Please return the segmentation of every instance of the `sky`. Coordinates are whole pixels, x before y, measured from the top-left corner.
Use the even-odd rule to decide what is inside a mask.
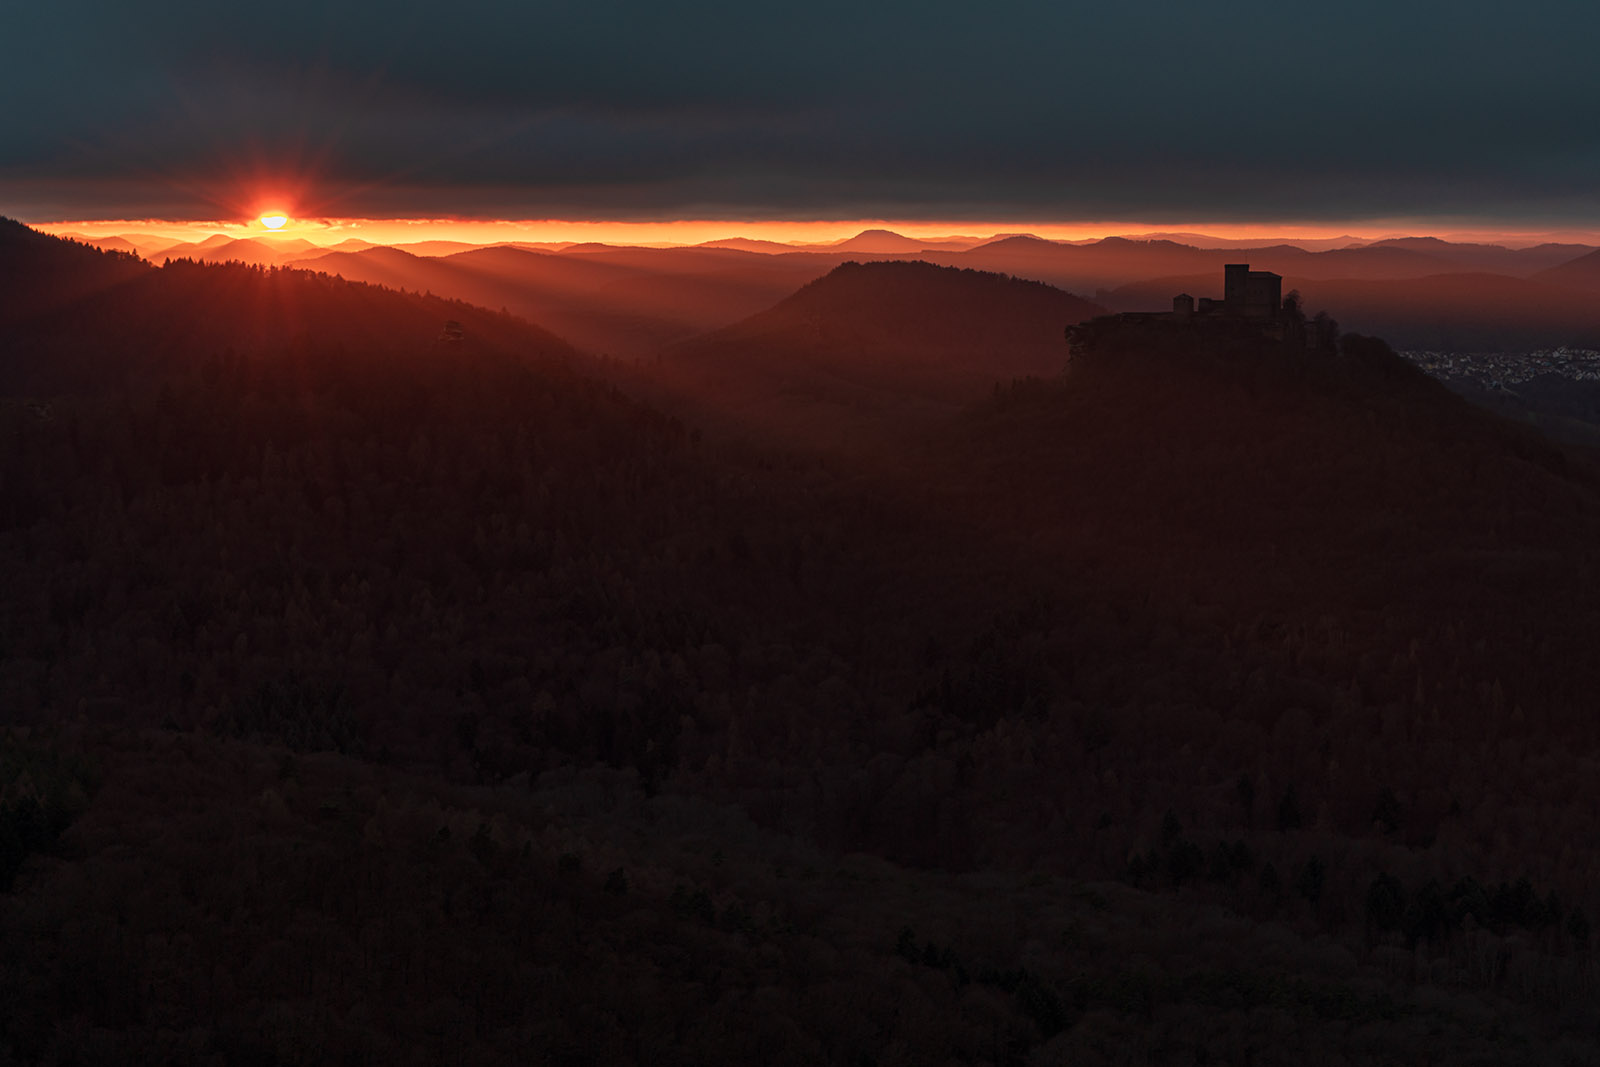
[[[1443,228],[1600,229],[1600,70],[1593,61],[1600,6],[1563,0],[1292,3],[862,3],[787,4],[572,2],[207,3],[58,0],[9,9],[0,85],[0,214],[37,222],[79,219],[242,220],[272,207],[299,218],[613,220],[921,220],[944,230],[1113,219],[1156,226],[1300,224],[1329,232],[1377,219]]]

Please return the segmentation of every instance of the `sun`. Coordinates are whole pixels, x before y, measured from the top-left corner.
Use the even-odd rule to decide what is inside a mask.
[[[259,219],[260,223],[269,230],[278,230],[285,226],[289,220],[286,215],[279,213],[268,213],[260,216]]]

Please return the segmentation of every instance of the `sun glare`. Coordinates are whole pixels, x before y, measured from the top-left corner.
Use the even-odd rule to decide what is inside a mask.
[[[259,220],[263,226],[270,230],[277,230],[282,228],[289,221],[286,215],[274,213],[260,215]]]

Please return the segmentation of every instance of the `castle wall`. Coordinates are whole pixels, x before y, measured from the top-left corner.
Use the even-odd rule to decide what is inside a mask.
[[[1248,272],[1240,311],[1248,317],[1263,318],[1274,318],[1279,315],[1282,305],[1282,278],[1272,272]]]

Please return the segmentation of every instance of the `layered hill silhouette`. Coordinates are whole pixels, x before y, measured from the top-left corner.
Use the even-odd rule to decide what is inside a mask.
[[[638,248],[592,243],[508,243],[486,246],[435,240],[395,247],[413,258],[396,258],[391,249],[361,249],[358,241],[321,249],[269,238],[233,239],[221,234],[201,242],[154,251],[135,241],[147,255],[288,265],[500,307],[551,327],[585,350],[625,360],[652,360],[664,346],[740,321],[846,261],[917,257],[937,264],[1007,274],[1090,295],[1122,310],[1158,310],[1168,306],[1171,285],[1209,293],[1223,264],[1238,261],[1278,273],[1341,320],[1409,347],[1529,349],[1556,343],[1588,343],[1591,325],[1573,299],[1522,284],[1529,281],[1551,289],[1591,291],[1594,282],[1581,266],[1565,266],[1594,252],[1588,245],[1551,243],[1519,248],[1425,237],[1397,237],[1369,243],[1329,241],[1266,244],[1208,239],[1195,234],[1060,242],[1023,234],[974,243],[970,239],[922,240],[883,230],[867,230],[840,243],[802,246],[729,238],[692,247]],[[518,258],[517,253],[549,254],[552,260]]]
[[[704,242],[695,247],[712,248],[724,248],[770,254],[782,254],[796,251],[796,246],[775,241],[737,237],[731,237]]]
[[[463,303],[403,293],[303,272],[264,269],[239,263],[210,264],[179,260],[158,269],[132,257],[76,246],[14,225],[0,232],[0,272],[11,271],[17,280],[0,296],[0,321],[7,327],[0,391],[13,395],[111,391],[140,386],[140,381],[216,358],[257,359],[264,353],[290,353],[298,361],[314,361],[317,353],[337,352],[360,362],[415,359],[439,348],[447,323],[455,321],[459,340],[474,352],[521,353],[531,360],[568,360],[576,353],[563,339],[527,322]]]
[[[665,345],[731,323],[771,304],[827,268],[804,259],[796,261],[721,249],[624,249],[607,246],[573,247],[556,254],[502,245],[434,257],[413,256],[401,250],[379,248],[353,254],[335,253],[298,261],[298,268],[404,289],[423,291],[509,311],[544,325],[591,353],[628,359],[651,358]]]
[[[154,260],[185,259],[214,263],[239,262],[253,265],[276,266],[292,262],[297,259],[324,254],[325,250],[304,238],[257,237],[253,238],[229,238],[224,234],[199,242],[178,244],[164,248],[150,257]]]
[[[150,268],[134,256],[117,250],[108,251],[42,234],[10,219],[0,218],[0,324],[9,324],[62,308],[81,298],[144,275]]]
[[[141,254],[139,245],[134,237],[121,237],[117,236],[100,238],[96,238],[76,233],[62,233],[58,236],[81,243],[88,244],[106,251],[126,252],[136,255]]]
[[[1097,292],[1173,276],[1192,278],[1219,273],[1224,263],[1241,261],[1295,280],[1344,281],[1416,280],[1450,273],[1492,273],[1522,280],[1586,253],[1588,246],[1547,244],[1525,249],[1446,242],[1431,238],[1392,239],[1368,245],[1311,251],[1287,244],[1203,248],[1173,240],[1112,238],[1080,244],[1063,244],[1027,235],[990,242],[965,253],[959,260],[936,256],[938,262],[956,263],[1033,278],[1078,291]]]
[[[1156,277],[1220,272],[1226,262],[1248,262],[1255,268],[1288,276],[1318,278],[1409,278],[1449,271],[1451,261],[1422,251],[1387,245],[1310,252],[1290,245],[1220,249],[1200,248],[1168,240],[1134,240],[1113,237],[1085,244],[1065,244],[1021,235],[981,245],[961,257],[966,265],[1029,277],[1079,291],[1110,289]]]
[[[1388,238],[1365,247],[1372,248],[1399,248],[1421,253],[1451,264],[1458,271],[1505,274],[1516,277],[1527,277],[1594,251],[1593,246],[1571,243],[1547,243],[1516,249],[1490,244],[1446,241],[1436,237]]]
[[[814,439],[850,427],[893,429],[903,421],[970,403],[995,385],[1018,377],[1059,374],[1066,361],[1063,328],[1101,312],[1099,306],[1049,286],[989,273],[938,266],[919,260],[843,264],[769,309],[736,324],[668,350],[661,359],[663,378],[715,409],[733,409],[773,426],[772,419]]]
[[[1576,289],[1592,294],[1600,290],[1600,249],[1578,256],[1534,275],[1534,281]]]
[[[893,231],[882,229],[869,229],[836,244],[821,247],[827,250],[857,254],[862,253],[900,255],[923,253],[935,251],[964,251],[972,246],[974,242],[965,240],[922,239],[904,236]]]

